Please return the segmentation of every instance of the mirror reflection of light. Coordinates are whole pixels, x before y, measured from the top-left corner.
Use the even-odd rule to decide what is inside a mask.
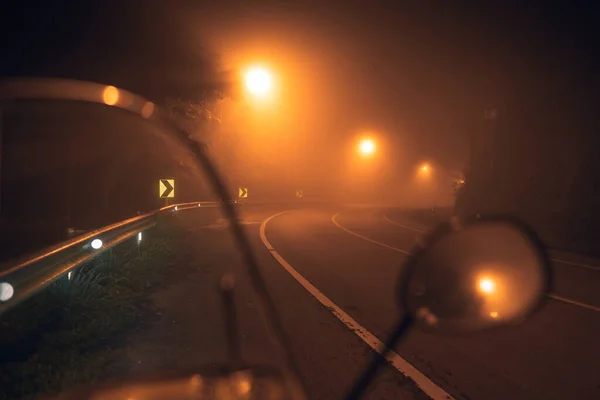
[[[249,393],[251,388],[251,387],[250,383],[248,379],[243,379],[238,382],[238,389],[240,394],[245,395]]]
[[[119,100],[119,92],[117,88],[113,86],[108,86],[104,89],[103,94],[103,99],[104,103],[111,106],[116,104]]]
[[[483,293],[490,294],[494,292],[496,287],[495,283],[492,279],[488,278],[483,278],[479,280],[479,288]]]
[[[435,326],[438,322],[438,318],[433,314],[429,308],[426,307],[422,307],[417,310],[416,314],[418,318],[419,318],[426,323],[431,326]]]
[[[141,116],[146,119],[151,117],[154,112],[154,110],[155,108],[153,103],[152,102],[148,102],[142,107],[141,112]]]
[[[250,393],[252,385],[251,382],[251,378],[247,372],[237,372],[231,377],[235,390],[237,394],[244,397]],[[227,276],[228,278],[233,276]]]
[[[196,389],[200,387],[202,384],[202,377],[199,375],[195,375],[190,378],[190,382],[189,382],[192,387]]]

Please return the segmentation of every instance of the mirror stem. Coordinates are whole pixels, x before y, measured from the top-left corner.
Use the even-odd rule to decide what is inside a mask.
[[[381,353],[375,353],[371,362],[357,381],[346,397],[347,400],[357,400],[362,396],[381,367],[386,364],[386,359],[389,354],[393,350],[395,346],[404,335],[406,331],[410,328],[413,322],[413,318],[407,313],[400,321],[398,325],[394,330],[392,334],[387,341],[384,348]]]

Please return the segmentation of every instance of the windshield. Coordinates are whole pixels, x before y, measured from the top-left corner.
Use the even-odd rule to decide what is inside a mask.
[[[3,12],[7,57],[2,56],[0,96],[0,399],[23,399],[62,395],[78,387],[176,375],[214,379],[227,375],[242,397],[264,376],[274,394],[284,380],[311,399],[343,399],[373,356],[383,353],[384,343],[405,311],[398,307],[399,278],[421,237],[450,217],[506,213],[524,220],[536,229],[550,254],[555,283],[545,308],[519,326],[477,335],[438,337],[414,330],[386,355],[389,364],[378,374],[365,398],[403,399],[596,398],[599,321],[596,183],[594,81],[587,50],[592,45],[549,17],[542,21],[523,10],[504,15],[515,31],[494,20],[498,10],[428,9],[396,12],[381,5],[304,5],[233,2],[230,7],[182,2],[176,6],[151,2],[69,4],[60,10],[42,5],[32,12],[14,4]],[[490,265],[465,288],[485,299],[518,289],[501,287]],[[438,287],[454,285],[454,274],[439,275],[427,276]],[[564,35],[564,42],[541,40],[551,34]],[[485,318],[502,318],[494,308]],[[235,375],[255,369],[257,376]],[[439,299],[439,309],[452,306]]]

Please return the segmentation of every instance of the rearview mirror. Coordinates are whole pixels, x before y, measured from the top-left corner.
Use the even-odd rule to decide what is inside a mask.
[[[543,246],[533,231],[528,226],[512,218],[493,216],[470,220],[454,219],[439,226],[421,242],[413,252],[414,256],[406,264],[398,292],[400,304],[421,326],[428,330],[455,331],[475,331],[519,322],[540,304],[550,285],[549,263]]]

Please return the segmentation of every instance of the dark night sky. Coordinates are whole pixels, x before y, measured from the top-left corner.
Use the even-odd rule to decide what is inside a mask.
[[[527,6],[483,6],[478,3],[435,2],[337,1],[286,2],[215,1],[55,2],[38,10],[29,9],[19,14],[3,13],[11,22],[2,21],[3,49],[8,49],[2,59],[2,74],[46,73],[71,76],[116,84],[153,98],[176,92],[192,95],[206,85],[220,83],[215,67],[236,68],[233,60],[259,58],[281,69],[282,80],[287,86],[281,102],[288,100],[286,130],[292,137],[295,129],[316,145],[310,152],[321,159],[350,135],[367,128],[399,141],[398,158],[405,157],[408,163],[429,157],[451,168],[462,168],[467,154],[467,141],[484,109],[493,106],[528,108],[547,96],[561,97],[568,104],[570,95],[583,88],[598,88],[598,59],[594,31],[599,14],[591,2],[569,9]]]

